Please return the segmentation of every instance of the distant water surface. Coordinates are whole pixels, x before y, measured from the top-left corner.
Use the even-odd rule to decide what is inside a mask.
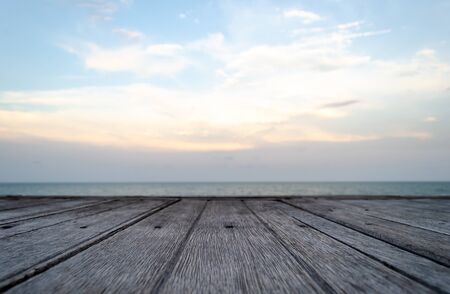
[[[313,196],[324,195],[391,195],[418,196],[422,195],[431,196],[450,195],[450,182],[236,182],[216,183],[206,182],[186,183],[181,183],[0,183],[0,195],[71,195],[100,196],[278,196],[309,195]]]

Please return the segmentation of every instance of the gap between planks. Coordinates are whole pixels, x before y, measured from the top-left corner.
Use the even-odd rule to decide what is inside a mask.
[[[204,205],[190,227],[180,244],[171,260],[169,262],[166,268],[163,273],[160,277],[156,282],[153,288],[150,293],[154,294],[159,292],[167,281],[174,269],[183,251],[186,246],[187,242],[192,234],[193,231],[200,219],[202,215],[205,210],[209,200],[206,200]]]
[[[308,264],[308,263],[293,253],[290,249],[284,242],[280,236],[257,214],[250,208],[244,200],[241,200],[246,208],[253,214],[256,218],[275,238],[279,243],[297,262],[316,282],[325,292],[330,293],[335,293],[332,287],[312,268]]]
[[[110,230],[110,235],[106,234],[108,231],[101,234],[87,241],[88,244],[82,244],[79,251],[75,251],[72,255],[61,256],[61,259],[55,258],[52,264],[52,259],[45,261],[48,266],[41,269],[41,271],[36,272],[32,271],[30,276],[26,276],[25,280],[19,281],[14,285],[16,285],[32,277],[41,273],[62,262],[91,247],[109,238],[119,232],[122,231],[153,214],[179,201],[179,199],[172,202],[167,202],[158,207],[153,208],[151,213],[147,212],[149,214],[143,217],[142,214],[139,216],[127,221],[127,225],[123,223]],[[163,274],[158,281],[152,290],[152,294],[158,292],[164,285],[171,274],[178,260],[185,249],[186,244],[202,215],[209,200],[207,200],[186,234],[177,249],[174,255],[166,267]],[[385,242],[402,250],[408,251],[405,249],[368,234],[334,221],[325,217],[287,202],[281,200],[277,200],[280,202],[300,210],[306,211],[318,217],[365,235],[371,238],[375,238],[381,242]],[[367,254],[356,248],[314,227],[309,224],[305,224],[313,229],[349,247],[394,270],[405,276],[405,272],[400,271],[391,265],[384,262],[372,256]],[[286,246],[279,235],[274,231],[249,207],[245,201],[240,199],[247,208],[258,220],[276,239],[292,256],[293,254]],[[301,266],[302,264],[294,255],[294,257]],[[304,222],[294,217],[293,218],[302,223]],[[412,279],[422,284],[423,284],[420,280]],[[3,291],[9,288],[4,289],[0,287],[0,291]],[[105,234],[106,236],[98,238],[99,236]],[[409,253],[418,255],[414,251]],[[406,277],[410,278],[412,277],[406,274]],[[443,292],[437,290],[432,288],[434,291]],[[142,217],[142,219],[137,220],[138,217]],[[327,292],[333,292],[332,289]],[[426,258],[424,255],[420,257]],[[134,220],[135,222],[130,224]]]
[[[38,212],[38,213],[26,215],[20,217],[14,217],[2,220],[0,223],[1,226],[8,225],[22,221],[25,221],[40,218],[49,216],[63,213],[81,209],[85,208],[99,205],[115,201],[120,201],[118,200],[104,200],[106,201],[102,201],[91,203],[85,204],[67,208],[58,210],[55,210],[45,211],[41,213]]]
[[[0,282],[0,292],[3,292],[37,275],[46,271],[56,265],[68,259],[105,240],[141,221],[155,213],[164,209],[180,201],[180,198],[175,200],[170,200],[139,215],[116,226],[116,227],[106,231],[82,243],[77,245],[58,255],[40,262],[34,266],[12,277]]]
[[[421,284],[430,289],[439,293],[448,293],[441,289],[420,278],[405,271],[383,260],[354,246],[348,242],[346,242],[337,238],[315,226],[305,222],[302,220],[294,216],[290,216],[300,223],[313,229],[320,233],[329,237],[342,244],[351,248],[356,251],[381,264],[412,280]],[[334,223],[338,226],[342,226],[354,231],[358,233],[362,233],[352,228],[347,227],[326,218],[322,216],[314,214],[307,210],[296,206],[288,202],[285,202],[279,199],[278,202],[288,205],[296,209],[302,210],[306,212],[314,215],[317,217]],[[372,236],[366,235],[367,237],[376,239],[383,243],[386,241],[375,238]],[[400,250],[404,250],[403,248],[399,248]]]
[[[314,215],[325,219],[339,225],[343,226],[347,228],[358,232],[367,236],[389,244],[400,249],[416,255],[434,262],[446,267],[449,268],[448,264],[439,260],[440,259],[433,258],[427,255],[412,249],[406,247],[396,243],[396,242],[380,237],[375,234],[369,233],[364,230],[340,220],[316,212],[312,209],[307,208],[303,207],[296,203],[291,203],[291,201],[283,199],[277,200],[283,203],[305,211]],[[416,229],[421,229],[420,227]],[[428,231],[434,233],[436,232]],[[441,235],[448,236],[443,234]]]
[[[130,206],[134,204],[133,202],[128,202],[128,203],[121,205],[117,206],[113,206],[109,208],[104,209],[83,215],[72,218],[71,218],[46,225],[36,227],[32,229],[20,231],[16,233],[13,233],[9,235],[2,236],[1,235],[0,240],[14,237],[20,235],[43,229],[59,225],[60,224],[72,221],[74,221],[88,217],[96,215],[109,211],[125,207]],[[115,201],[105,201],[107,202],[98,203],[97,205],[93,205],[77,209],[74,211],[78,210],[82,211],[84,209],[88,208],[92,208],[99,205],[100,204],[112,203]],[[16,228],[15,224],[12,228]],[[21,221],[16,221],[19,222],[23,222]]]

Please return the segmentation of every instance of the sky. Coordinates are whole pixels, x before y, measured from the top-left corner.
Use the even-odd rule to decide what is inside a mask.
[[[16,0],[0,2],[0,182],[105,181],[349,181],[450,180],[450,17],[450,0],[417,1],[395,0],[199,1],[87,0]]]

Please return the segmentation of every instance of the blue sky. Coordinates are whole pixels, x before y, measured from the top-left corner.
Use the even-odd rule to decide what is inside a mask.
[[[450,165],[450,0],[425,1],[333,0],[307,1],[161,1],[117,0],[50,0],[32,1],[3,1],[0,5],[0,149],[0,159],[7,168],[0,171],[1,181],[104,180],[287,180],[450,180]],[[55,151],[63,159],[57,166],[50,162]],[[79,163],[89,161],[89,173]],[[100,153],[110,154],[104,158],[93,155]],[[110,172],[114,167],[124,172]],[[136,162],[136,154],[143,156]]]

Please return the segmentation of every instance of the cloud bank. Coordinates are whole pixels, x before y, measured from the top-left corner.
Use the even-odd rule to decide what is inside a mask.
[[[402,112],[412,104],[442,95],[450,85],[450,65],[439,58],[438,51],[428,48],[420,48],[413,54],[400,59],[386,59],[352,49],[356,43],[369,38],[381,38],[392,31],[387,28],[368,30],[362,20],[327,26],[328,19],[316,13],[296,8],[274,11],[272,16],[283,30],[283,40],[275,42],[256,40],[253,31],[241,32],[237,38],[233,30],[211,33],[203,37],[181,42],[157,42],[142,32],[115,26],[111,33],[120,40],[112,45],[90,40],[66,42],[60,46],[73,58],[77,58],[88,72],[103,75],[125,74],[131,82],[120,85],[86,86],[53,90],[20,90],[0,92],[0,138],[19,138],[28,137],[102,145],[177,151],[221,151],[254,149],[269,145],[281,145],[305,142],[354,142],[398,138],[425,140],[433,137],[433,131],[418,123],[440,123],[432,114],[418,112],[413,119],[418,124],[413,124],[400,115],[382,127],[378,113]],[[98,0],[80,2],[80,6],[108,19],[121,7],[131,3]],[[203,80],[200,87],[189,86],[192,76]],[[170,79],[172,86],[160,85],[155,79]],[[321,23],[322,27],[311,28],[312,23]],[[229,28],[233,28],[234,18],[230,18]]]

